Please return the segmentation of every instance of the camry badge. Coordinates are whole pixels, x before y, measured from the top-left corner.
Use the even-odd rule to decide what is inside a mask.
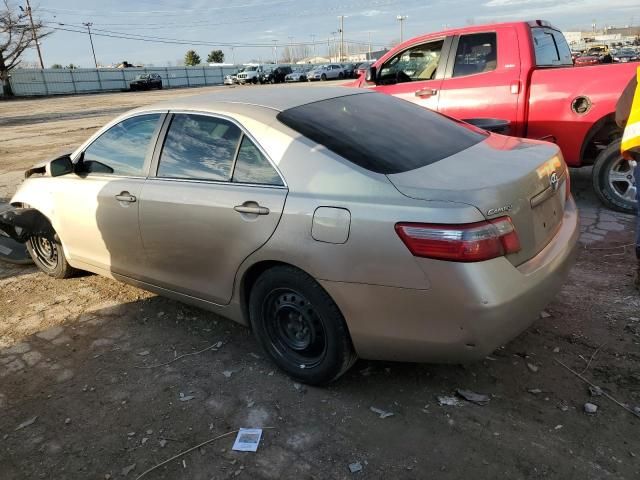
[[[558,176],[556,172],[552,172],[549,178],[551,188],[555,191],[556,190],[559,188],[559,180]]]
[[[489,216],[493,215],[510,211],[512,209],[512,205],[511,204],[496,208],[492,208],[487,211],[487,215]]]

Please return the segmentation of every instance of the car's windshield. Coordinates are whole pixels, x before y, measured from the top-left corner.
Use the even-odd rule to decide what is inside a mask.
[[[468,148],[482,141],[486,137],[481,131],[409,102],[387,95],[375,93],[357,93],[312,103],[283,111],[276,117],[283,123],[306,137],[359,166],[377,173],[388,174],[400,173],[429,165]]]
[[[135,77],[136,80],[144,80],[149,78],[149,75],[147,74],[140,74]]]
[[[257,71],[258,69],[258,67],[254,66],[250,67],[249,67],[244,71]]]
[[[570,49],[566,40],[562,33],[551,28],[545,27],[533,27],[531,29],[537,66],[547,67],[550,66],[569,66],[573,64]]]

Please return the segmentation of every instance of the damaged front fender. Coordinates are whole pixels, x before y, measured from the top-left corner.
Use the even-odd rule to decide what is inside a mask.
[[[20,243],[25,243],[31,236],[42,236],[51,238],[55,233],[47,217],[37,210],[32,208],[14,208],[0,213],[0,233]]]

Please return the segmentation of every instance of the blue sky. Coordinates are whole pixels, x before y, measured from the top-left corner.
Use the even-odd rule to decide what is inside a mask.
[[[326,53],[327,38],[338,29],[338,15],[345,15],[345,39],[366,43],[370,34],[374,45],[386,45],[399,38],[399,23],[395,16],[406,15],[405,39],[421,33],[474,23],[543,18],[566,30],[589,27],[594,20],[599,25],[640,25],[640,0],[634,0],[469,0],[305,0],[81,0],[32,0],[32,6],[49,26],[80,30],[83,22],[92,22],[94,32],[106,35],[120,35],[124,33],[184,40],[185,44],[156,43],[121,39],[103,36],[93,36],[98,61],[104,65],[126,60],[133,63],[165,65],[169,62],[175,64],[191,46],[203,57],[218,44],[230,62],[233,52],[238,63],[256,59],[273,59],[273,48],[256,46],[231,48],[221,43],[247,43],[272,45],[275,39],[280,46],[292,42],[323,41],[316,48],[319,54]],[[55,31],[41,43],[45,65],[74,63],[89,68],[93,63],[88,35],[64,31]],[[35,52],[29,52],[26,61],[36,61]],[[192,41],[211,45],[194,45]]]

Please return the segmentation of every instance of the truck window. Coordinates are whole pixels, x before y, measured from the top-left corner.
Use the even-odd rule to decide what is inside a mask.
[[[497,50],[496,33],[480,33],[476,34],[464,35],[460,37],[456,54],[453,73],[453,77],[458,77],[491,71],[496,69],[497,63]]]
[[[570,66],[573,64],[570,49],[562,33],[550,28],[542,27],[531,27],[532,35],[532,39],[534,46],[537,66]]]
[[[434,79],[439,65],[441,53],[444,41],[439,39],[438,41],[426,43],[414,46],[396,55],[382,65],[380,72],[380,84],[390,84],[414,81],[422,81]]]

